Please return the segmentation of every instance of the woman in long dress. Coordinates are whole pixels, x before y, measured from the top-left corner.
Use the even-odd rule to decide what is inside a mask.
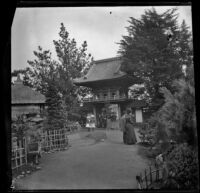
[[[125,129],[125,122],[126,110],[125,112],[124,110],[123,115],[121,118],[119,123],[121,124],[119,125],[121,130],[123,133],[123,141],[125,144],[125,137],[126,139],[125,134],[126,136]]]
[[[124,132],[124,143],[127,144],[135,144],[137,142],[135,133],[134,128],[134,118],[132,114],[131,115],[131,110],[129,109],[127,109],[127,114],[125,114],[124,119],[125,119]]]

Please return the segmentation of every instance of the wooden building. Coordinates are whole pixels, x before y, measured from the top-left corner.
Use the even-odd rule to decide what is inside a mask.
[[[18,115],[25,114],[25,115],[30,114],[39,114],[44,110],[45,106],[45,96],[38,92],[27,86],[23,85],[23,81],[21,80],[19,74],[17,78],[17,79],[11,87],[11,96],[12,94],[11,103],[11,114],[12,112],[11,118],[13,119],[17,117]]]
[[[139,83],[133,77],[129,76],[124,72],[120,71],[121,63],[122,61],[120,57],[111,58],[95,61],[94,62],[86,76],[74,80],[74,84],[91,88],[92,90],[92,96],[87,98],[83,98],[83,102],[92,104],[93,108],[93,114],[95,115],[96,125],[99,126],[99,116],[102,112],[102,109],[106,106],[110,106],[111,110],[117,113],[117,119],[119,119],[124,111],[127,107],[131,107],[136,117],[136,122],[143,122],[142,109],[145,105],[144,101],[137,100],[133,100],[133,97],[128,94],[129,87],[135,84]]]

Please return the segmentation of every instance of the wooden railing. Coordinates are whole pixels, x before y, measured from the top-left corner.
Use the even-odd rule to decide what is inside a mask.
[[[129,97],[123,96],[106,96],[108,97],[104,97],[94,98],[96,97],[85,98],[84,97],[83,102],[99,102],[110,101],[123,100],[130,99],[134,98],[130,96]]]

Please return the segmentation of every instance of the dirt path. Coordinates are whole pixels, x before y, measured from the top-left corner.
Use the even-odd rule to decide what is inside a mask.
[[[18,182],[23,189],[105,189],[128,189],[137,188],[137,184],[135,178],[136,174],[142,171],[147,165],[148,161],[140,157],[137,153],[138,145],[124,145],[122,142],[122,132],[114,130],[116,131],[106,131],[107,138],[104,141],[96,143],[93,139],[87,138],[84,133],[74,135],[69,138],[72,146],[68,150],[51,154],[46,154],[42,157],[40,165],[42,169],[22,179],[19,179]],[[103,133],[105,134],[105,131],[95,131],[95,132]]]

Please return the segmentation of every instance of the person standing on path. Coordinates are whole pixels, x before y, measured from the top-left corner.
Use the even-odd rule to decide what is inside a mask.
[[[129,145],[134,144],[137,142],[136,137],[136,136],[134,128],[134,118],[135,118],[131,112],[131,109],[127,109],[126,112],[126,114],[124,116],[124,143]]]
[[[126,136],[125,127],[125,123],[126,111],[123,111],[123,115],[120,120],[120,124],[119,122],[120,126],[119,124],[121,130],[123,133],[123,141],[125,144],[125,137],[126,139],[125,134]]]
[[[93,114],[90,114],[92,115],[87,116],[86,128],[88,128],[88,131],[94,131],[95,127],[95,118]]]

